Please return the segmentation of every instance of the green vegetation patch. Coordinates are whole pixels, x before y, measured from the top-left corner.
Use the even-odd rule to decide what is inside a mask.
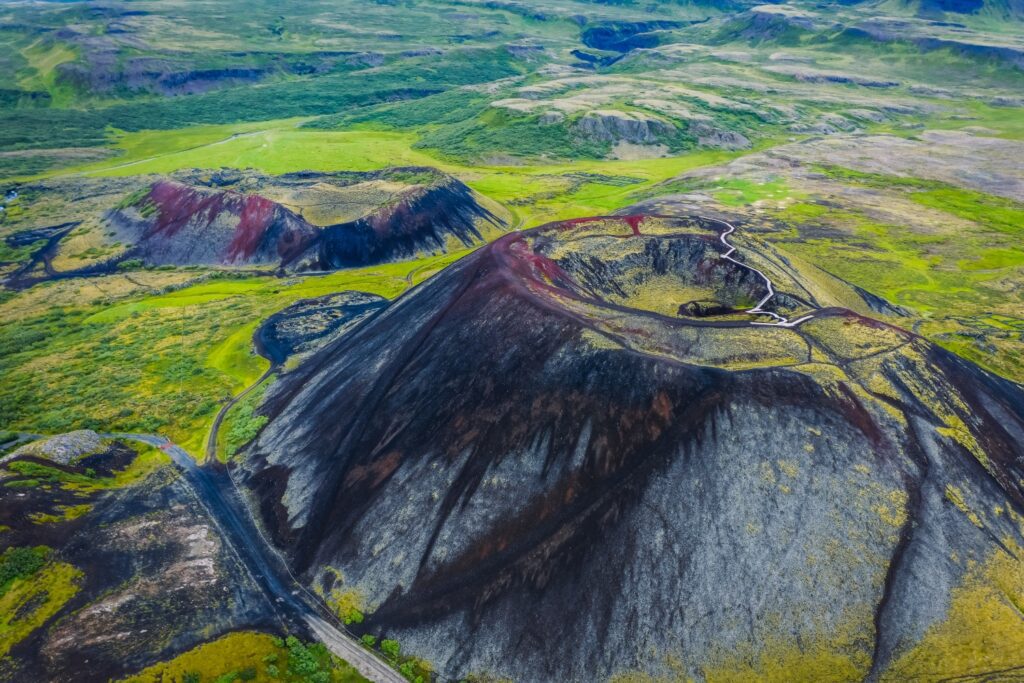
[[[397,640],[377,637],[367,633],[360,638],[364,647],[378,653],[405,678],[412,683],[428,683],[433,680],[434,673],[432,665],[426,660],[403,653],[400,644]]]
[[[342,271],[326,275],[282,280],[275,278],[219,277],[155,296],[132,294],[122,298],[55,307],[39,315],[28,315],[0,328],[0,409],[6,428],[45,433],[58,433],[84,428],[105,432],[166,433],[191,452],[200,453],[207,430],[219,408],[218,397],[228,397],[245,388],[267,364],[253,353],[250,342],[253,324],[299,300],[345,290],[364,291],[392,298],[467,252],[463,251],[413,261]],[[17,296],[33,296],[32,289]],[[102,279],[92,281],[103,287]]]
[[[256,387],[234,405],[225,416],[224,421],[221,427],[223,435],[224,447],[218,449],[219,456],[225,461],[231,459],[245,445],[254,439],[269,419],[265,416],[256,414],[256,410],[261,403],[270,383],[266,382]]]
[[[159,663],[123,680],[123,683],[166,683],[171,680],[180,683],[235,683],[239,681],[280,681],[284,683],[363,683],[367,681],[354,668],[331,654],[321,643],[305,643],[293,636],[282,639],[262,633],[243,631],[231,633],[197,647],[166,662]]]
[[[0,597],[0,657],[5,656],[11,648],[54,616],[78,591],[83,573],[69,564],[58,562],[50,562],[32,572],[29,576],[15,578]]]
[[[783,223],[794,227],[790,233],[775,238],[786,250],[854,284],[910,310],[918,318],[903,323],[950,350],[1010,379],[1024,380],[1024,340],[1018,330],[991,323],[994,316],[1015,321],[1020,317],[1020,297],[1012,293],[1012,284],[1024,274],[1024,248],[1019,237],[1024,229],[1024,206],[1019,202],[926,179],[870,173],[827,165],[816,169],[838,182],[897,193],[934,213],[929,229],[912,230],[903,225],[881,222],[864,214],[802,200],[771,212]]]

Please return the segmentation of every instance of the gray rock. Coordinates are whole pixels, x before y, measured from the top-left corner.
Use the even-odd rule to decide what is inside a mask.
[[[584,115],[574,124],[574,130],[580,135],[601,141],[612,142],[623,140],[627,142],[642,144],[655,144],[665,137],[673,134],[676,130],[675,126],[659,118],[640,112],[626,112],[611,110],[595,110]]]
[[[738,132],[720,129],[706,122],[697,121],[690,124],[688,132],[697,137],[699,146],[726,149],[748,149],[751,145],[750,140]]]
[[[99,435],[91,430],[77,430],[36,441],[22,446],[7,457],[12,458],[24,456],[32,456],[49,459],[61,464],[67,465],[84,456],[95,452],[100,448],[102,441]]]

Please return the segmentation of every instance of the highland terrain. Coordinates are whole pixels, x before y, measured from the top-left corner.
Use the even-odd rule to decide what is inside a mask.
[[[0,6],[0,681],[341,682],[1011,681],[1024,679],[1024,10],[1018,0],[866,0],[862,2],[395,0],[282,3],[18,0]]]

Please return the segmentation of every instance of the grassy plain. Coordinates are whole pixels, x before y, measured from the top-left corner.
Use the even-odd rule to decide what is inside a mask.
[[[364,128],[345,131],[322,130],[297,127],[303,119],[287,119],[256,124],[203,126],[169,131],[145,131],[118,134],[113,146],[122,153],[117,157],[66,171],[101,177],[173,172],[182,169],[255,168],[272,174],[306,170],[327,171],[347,170],[370,171],[399,165],[431,166],[455,175],[477,191],[511,208],[523,227],[574,216],[609,213],[631,204],[642,191],[688,170],[723,163],[749,152],[703,150],[666,158],[635,160],[609,160],[583,159],[523,164],[468,164],[450,159],[436,150],[417,147],[418,133]],[[772,138],[759,144],[758,149],[770,147],[778,141]]]
[[[163,293],[136,292],[84,302],[74,296],[66,306],[55,306],[41,313],[17,303],[20,296],[33,296],[31,289],[0,305],[16,317],[17,324],[0,326],[0,369],[6,381],[0,386],[0,412],[5,430],[55,433],[77,428],[166,433],[193,453],[200,454],[207,429],[221,402],[242,389],[262,373],[267,363],[252,352],[250,336],[258,321],[298,300],[344,290],[364,291],[392,298],[467,252],[458,252],[412,261],[343,271],[326,275],[280,279],[272,277],[213,277],[197,272],[196,281]],[[41,286],[60,290],[62,282]]]

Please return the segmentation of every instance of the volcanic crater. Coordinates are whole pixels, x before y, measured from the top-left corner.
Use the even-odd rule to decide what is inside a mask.
[[[505,236],[450,266],[354,329],[312,353],[269,389],[260,410],[270,420],[247,449],[239,471],[265,527],[298,572],[329,596],[344,596],[368,616],[361,628],[401,640],[405,650],[430,660],[446,679],[482,673],[517,680],[593,681],[630,671],[706,679],[763,677],[774,662],[795,662],[815,680],[843,670],[852,678],[900,678],[912,665],[938,656],[953,613],[984,616],[955,626],[957,639],[991,650],[1011,646],[990,636],[992,618],[1016,619],[1001,570],[1020,573],[1024,514],[1024,390],[898,327],[868,317],[868,302],[844,283],[741,232],[731,261],[721,236],[727,225],[705,219],[632,216],[567,221]],[[761,308],[801,323],[786,327],[746,308],[765,298],[769,279],[776,293]],[[990,593],[961,597],[967,585],[988,587]]]

